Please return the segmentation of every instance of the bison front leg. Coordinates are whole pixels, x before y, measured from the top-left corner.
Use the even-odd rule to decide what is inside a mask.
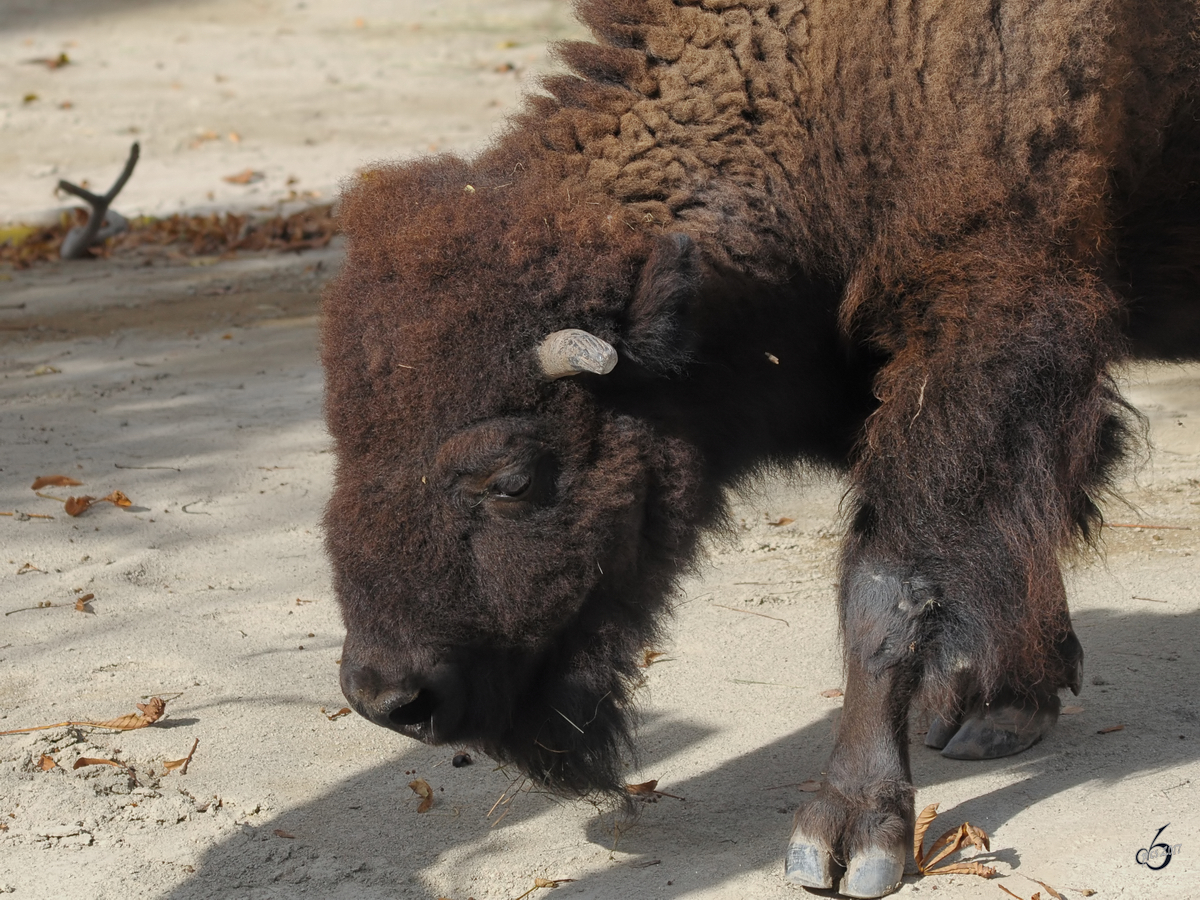
[[[913,800],[907,738],[910,703],[920,681],[921,659],[933,596],[928,585],[892,566],[857,562],[843,583],[842,606],[848,676],[841,724],[822,793],[800,810],[786,855],[786,876],[793,882],[813,888],[833,888],[840,869],[845,868],[837,889],[847,897],[880,897],[898,888],[912,838]]]
[[[1032,250],[998,259],[994,246],[980,245],[956,258],[937,260],[924,272],[939,290],[905,296],[879,312],[878,334],[892,358],[875,381],[880,406],[867,422],[852,473],[856,509],[844,552],[840,598],[847,678],[845,705],[824,789],[800,811],[786,857],[788,879],[811,887],[833,888],[850,897],[880,897],[898,887],[908,854],[913,818],[907,727],[910,706],[917,692],[940,708],[953,710],[953,728],[942,729],[963,757],[978,758],[1021,750],[1042,736],[1057,718],[1057,689],[1077,684],[1079,655],[1070,630],[1059,559],[1099,519],[1093,496],[1103,488],[1123,445],[1122,404],[1106,373],[1118,354],[1114,302],[1091,278]]]

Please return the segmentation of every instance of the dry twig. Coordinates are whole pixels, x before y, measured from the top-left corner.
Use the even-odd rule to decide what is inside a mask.
[[[196,737],[188,754],[184,759],[163,762],[165,771],[171,771],[178,768],[181,775],[187,774],[187,770],[199,741]]]
[[[59,180],[58,188],[84,200],[92,207],[92,212],[86,224],[71,229],[62,241],[60,256],[64,259],[76,259],[84,257],[92,245],[127,230],[129,226],[128,220],[108,207],[112,202],[131,176],[140,154],[140,146],[136,141],[132,146],[123,171],[106,194],[100,197],[83,188],[65,180]]]
[[[754,611],[741,609],[717,603],[710,604],[716,607],[740,613],[752,615],[781,622],[790,628],[790,624],[787,620],[777,617],[768,615]]]

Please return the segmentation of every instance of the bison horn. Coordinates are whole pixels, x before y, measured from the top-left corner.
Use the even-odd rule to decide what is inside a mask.
[[[542,372],[551,380],[586,372],[603,375],[612,371],[617,361],[617,352],[609,343],[585,331],[577,329],[566,329],[549,334],[536,350]]]

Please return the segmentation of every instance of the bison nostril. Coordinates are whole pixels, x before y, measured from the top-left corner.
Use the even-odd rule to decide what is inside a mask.
[[[383,688],[380,676],[374,669],[348,662],[343,665],[341,673],[341,679],[343,691],[348,699],[357,699],[364,702],[370,702],[380,693]]]
[[[412,726],[430,723],[437,704],[435,698],[428,689],[421,689],[411,700],[389,711],[388,718],[395,726]]]

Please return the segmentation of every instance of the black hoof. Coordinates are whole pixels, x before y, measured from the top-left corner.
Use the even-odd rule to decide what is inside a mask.
[[[958,720],[947,720],[940,716],[934,716],[929,726],[924,740],[925,746],[935,749],[940,750],[952,739],[959,727]]]
[[[964,760],[978,760],[998,758],[1022,752],[1036,743],[1052,730],[1059,716],[1060,702],[1056,694],[1044,697],[1023,699],[977,707],[965,716],[959,728],[941,749],[942,755],[948,758]]]

